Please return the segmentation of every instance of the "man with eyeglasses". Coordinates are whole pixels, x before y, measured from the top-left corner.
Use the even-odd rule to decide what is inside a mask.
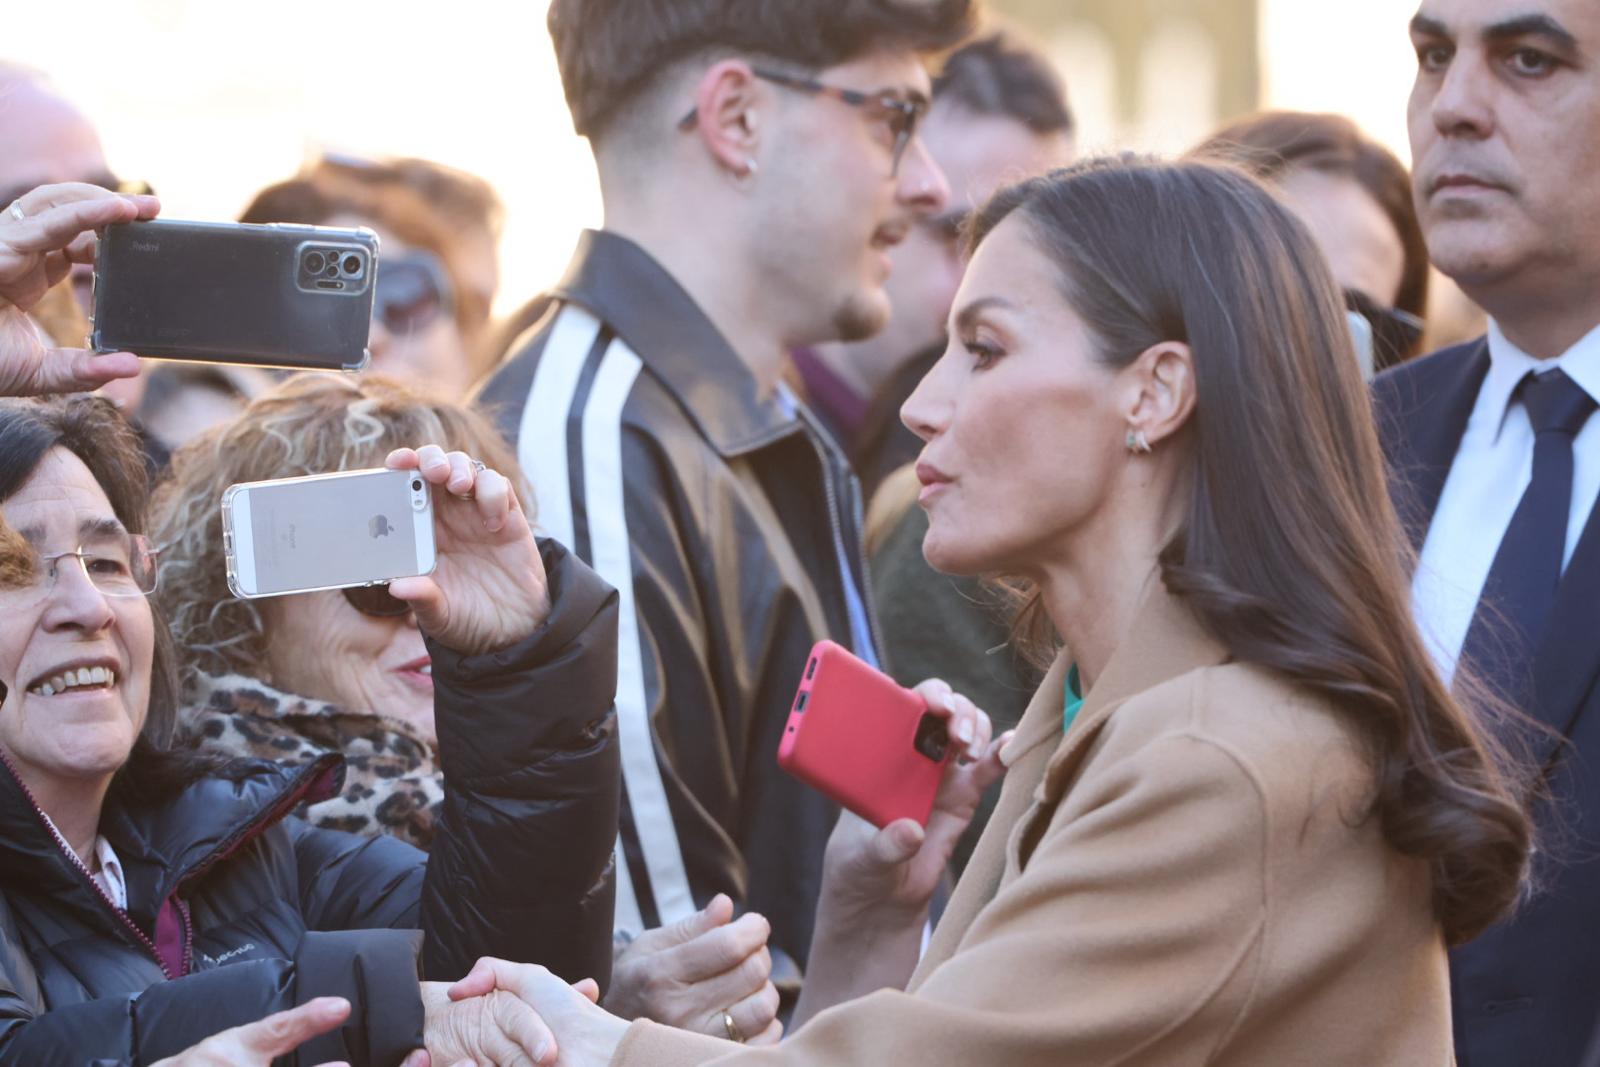
[[[868,339],[828,343],[795,351],[793,360],[812,408],[851,457],[868,499],[887,474],[915,458],[924,443],[901,424],[898,409],[944,349],[946,319],[965,266],[961,251],[961,228],[968,216],[1002,185],[1070,163],[1074,155],[1074,120],[1060,76],[1042,53],[1013,31],[996,29],[965,43],[942,62],[933,84],[933,101],[921,132],[930,154],[946,175],[952,196],[942,212],[920,218],[890,255],[895,267],[885,287],[894,311],[887,327]]]
[[[1375,399],[1398,507],[1420,551],[1413,589],[1419,624],[1447,680],[1469,669],[1534,721],[1499,724],[1531,756],[1529,794],[1545,840],[1534,858],[1536,893],[1514,917],[1451,952],[1450,967],[1457,1058],[1462,1067],[1575,1067],[1600,1017],[1600,610],[1600,333],[1600,5],[1591,0],[1422,0],[1409,28],[1418,66],[1409,111],[1415,197],[1431,260],[1491,316],[1488,337],[1401,365],[1375,380]]]
[[[626,773],[616,926],[622,935],[690,918],[719,891],[769,918],[778,973],[806,956],[833,805],[778,771],[774,755],[812,643],[830,637],[871,662],[879,655],[860,542],[861,499],[845,458],[780,380],[790,351],[802,345],[870,337],[889,321],[890,252],[920,219],[945,209],[948,186],[916,135],[931,91],[923,56],[950,46],[970,30],[971,0],[707,0],[673,5],[628,0],[554,0],[548,16],[573,121],[596,152],[606,226],[583,236],[569,271],[479,398],[500,411],[538,494],[540,523],[623,592],[618,718]],[[745,1036],[730,1010],[718,1036]]]

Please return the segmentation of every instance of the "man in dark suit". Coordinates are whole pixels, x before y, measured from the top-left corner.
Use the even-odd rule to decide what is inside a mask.
[[[1553,801],[1538,808],[1548,841],[1535,866],[1541,890],[1519,915],[1451,954],[1452,992],[1460,1067],[1570,1067],[1581,1062],[1600,1010],[1600,574],[1600,416],[1594,415],[1600,396],[1600,5],[1591,0],[1424,0],[1410,27],[1420,66],[1409,106],[1415,193],[1432,260],[1492,316],[1488,337],[1399,367],[1374,383],[1380,430],[1396,475],[1395,496],[1420,554],[1414,589],[1418,621],[1447,679],[1466,664],[1549,731],[1528,733]]]

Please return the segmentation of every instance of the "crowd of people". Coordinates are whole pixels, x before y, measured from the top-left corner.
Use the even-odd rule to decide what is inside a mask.
[[[1080,160],[1066,80],[1019,31],[988,23],[972,0],[552,0],[548,21],[574,126],[593,146],[605,210],[556,286],[495,322],[501,202],[481,179],[429,160],[322,157],[252,198],[239,222],[370,227],[381,239],[367,370],[357,374],[156,361],[83,349],[98,231],[161,215],[154,192],[112,174],[92,126],[39,71],[0,67],[0,1065],[561,1065],[1395,1065],[1600,1067],[1600,418],[1600,12],[1579,0],[1423,0],[1409,27],[1418,65],[1408,108],[1412,169],[1341,116],[1270,111],[1230,122],[1175,161],[1133,154]],[[413,471],[434,499],[436,568],[382,585],[242,600],[230,592],[221,503],[230,485],[374,468]],[[930,817],[874,826],[778,768],[775,757],[814,644],[826,639],[916,691],[953,743]],[[1477,336],[1429,321],[1434,272],[1447,276],[1487,317]]]

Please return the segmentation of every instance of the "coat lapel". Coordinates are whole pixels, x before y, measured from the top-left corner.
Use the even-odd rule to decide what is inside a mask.
[[[1389,482],[1392,499],[1415,551],[1419,553],[1490,364],[1487,338],[1439,353],[1413,365],[1404,365],[1374,382],[1375,416],[1391,469]]]
[[[1158,577],[1153,577],[1132,628],[1090,690],[1070,732],[1062,734],[1063,700],[1071,657],[1065,650],[1058,656],[1024,714],[1015,736],[1001,755],[1008,768],[999,801],[908,988],[914,991],[937,967],[954,955],[978,914],[998,892],[1008,871],[1024,862],[1023,839],[1042,812],[1059,798],[1060,788],[1084,761],[1102,727],[1126,699],[1196,668],[1225,662],[1227,651],[1203,630],[1188,608],[1168,593]]]

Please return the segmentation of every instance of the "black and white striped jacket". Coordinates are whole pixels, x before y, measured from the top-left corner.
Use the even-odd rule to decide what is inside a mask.
[[[566,277],[479,395],[515,445],[534,490],[542,532],[570,546],[622,594],[617,713],[624,765],[624,799],[618,859],[617,929],[633,931],[682,919],[721,891],[772,922],[772,949],[805,961],[834,805],[778,770],[774,757],[811,645],[827,637],[872,657],[873,626],[859,591],[867,587],[860,532],[861,495],[843,455],[803,408],[760,395],[745,364],[677,282],[641,248],[616,234],[585,232]]]

